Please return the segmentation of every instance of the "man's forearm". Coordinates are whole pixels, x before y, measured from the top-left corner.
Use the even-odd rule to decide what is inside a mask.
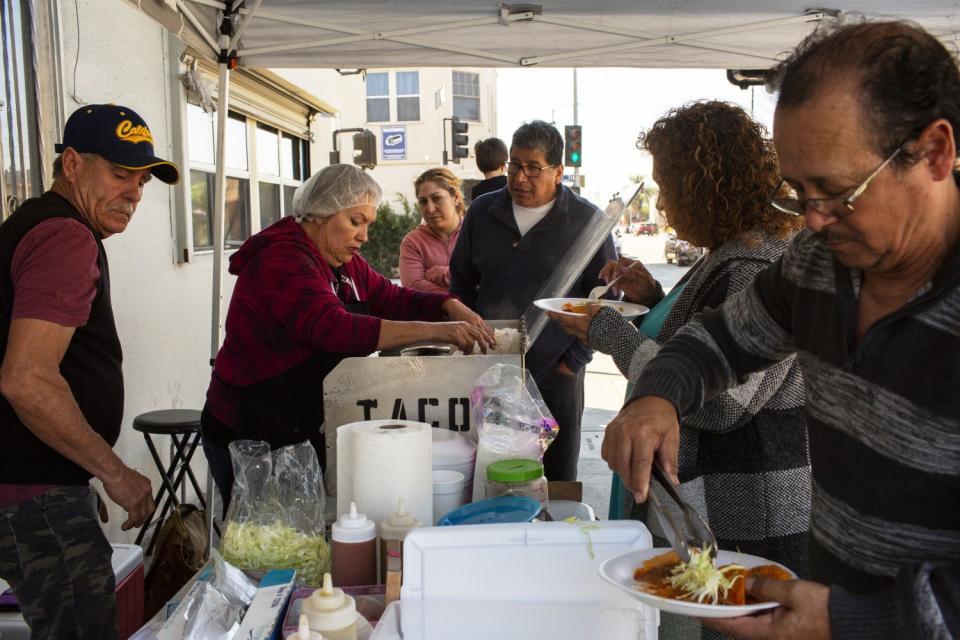
[[[34,372],[23,375],[12,381],[3,381],[2,391],[19,418],[35,436],[60,454],[77,464],[96,477],[105,481],[119,478],[126,467],[107,442],[95,432],[84,417],[66,381],[58,374]]]

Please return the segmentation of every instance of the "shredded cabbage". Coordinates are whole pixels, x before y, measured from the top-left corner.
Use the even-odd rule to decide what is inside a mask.
[[[695,600],[699,603],[707,602],[711,604],[715,604],[723,600],[736,581],[743,576],[739,573],[732,577],[728,577],[724,574],[731,571],[741,571],[746,569],[739,565],[731,564],[720,567],[715,566],[714,560],[710,553],[710,545],[701,550],[694,548],[690,549],[690,561],[686,563],[681,563],[672,569],[669,581],[670,585],[684,593],[683,599]]]
[[[572,517],[565,518],[564,521],[577,526],[586,537],[587,541],[587,548],[589,556],[591,560],[595,559],[594,546],[593,548],[592,539],[590,535],[590,530],[603,528],[601,526],[580,521],[576,516],[570,516]]]
[[[309,535],[287,525],[277,522],[267,525],[252,523],[228,522],[221,544],[223,558],[234,565],[247,570],[262,570],[292,568],[296,569],[298,581],[304,584],[314,586],[322,583],[323,574],[330,571],[330,552],[323,535]]]

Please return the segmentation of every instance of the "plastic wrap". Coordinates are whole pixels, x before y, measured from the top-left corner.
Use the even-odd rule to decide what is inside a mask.
[[[187,94],[188,103],[198,105],[205,113],[214,113],[217,108],[217,104],[216,87],[214,83],[204,78],[200,71],[194,68],[184,73],[180,77]]]
[[[185,612],[186,620],[183,636],[184,640],[231,640],[238,630],[245,607],[232,602],[221,592],[209,583],[203,583],[200,589],[192,594],[188,607]]]
[[[235,477],[221,548],[224,559],[248,572],[264,572],[270,569],[292,568],[296,570],[298,583],[309,585],[319,585],[325,572],[330,570],[329,548],[324,537],[325,526],[324,517],[325,497],[320,466],[315,451],[309,442],[279,448],[272,452],[266,442],[247,440],[231,442],[230,449]]]
[[[471,411],[473,423],[476,427],[478,442],[473,488],[473,501],[486,498],[486,467],[495,461],[510,458],[524,458],[542,461],[544,453],[558,433],[559,427],[546,406],[529,372],[513,365],[499,364],[490,368],[479,377],[471,396]]]
[[[134,640],[229,640],[234,637],[245,611],[257,590],[256,584],[241,571],[228,563],[213,549],[211,560],[167,605],[168,616],[160,612],[130,638]]]
[[[597,209],[591,219],[565,253],[563,258],[536,295],[536,299],[564,297],[570,290],[618,222],[625,208],[631,204],[642,192],[641,185],[635,184],[623,188],[612,197],[604,210]],[[541,333],[549,319],[543,310],[536,307],[532,303],[524,313],[527,323],[527,331],[526,350],[530,349]]]

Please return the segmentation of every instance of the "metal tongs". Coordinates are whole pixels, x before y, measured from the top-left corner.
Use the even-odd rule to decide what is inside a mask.
[[[681,560],[686,564],[691,559],[689,542],[703,550],[709,549],[712,559],[716,560],[717,546],[716,538],[702,516],[688,503],[683,500],[664,471],[656,461],[651,470],[653,476],[679,508],[683,516],[683,526],[677,520],[674,514],[664,508],[651,486],[648,492],[648,497],[666,537]],[[685,531],[690,532],[694,538],[688,542]]]

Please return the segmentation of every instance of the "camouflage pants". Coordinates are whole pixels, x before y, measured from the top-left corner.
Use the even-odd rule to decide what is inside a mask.
[[[115,579],[111,564],[112,550],[97,521],[96,497],[88,486],[59,486],[33,499],[11,507],[0,508],[0,577],[9,582],[18,600],[24,617],[31,629],[33,640],[117,639],[117,607],[115,593]]]

